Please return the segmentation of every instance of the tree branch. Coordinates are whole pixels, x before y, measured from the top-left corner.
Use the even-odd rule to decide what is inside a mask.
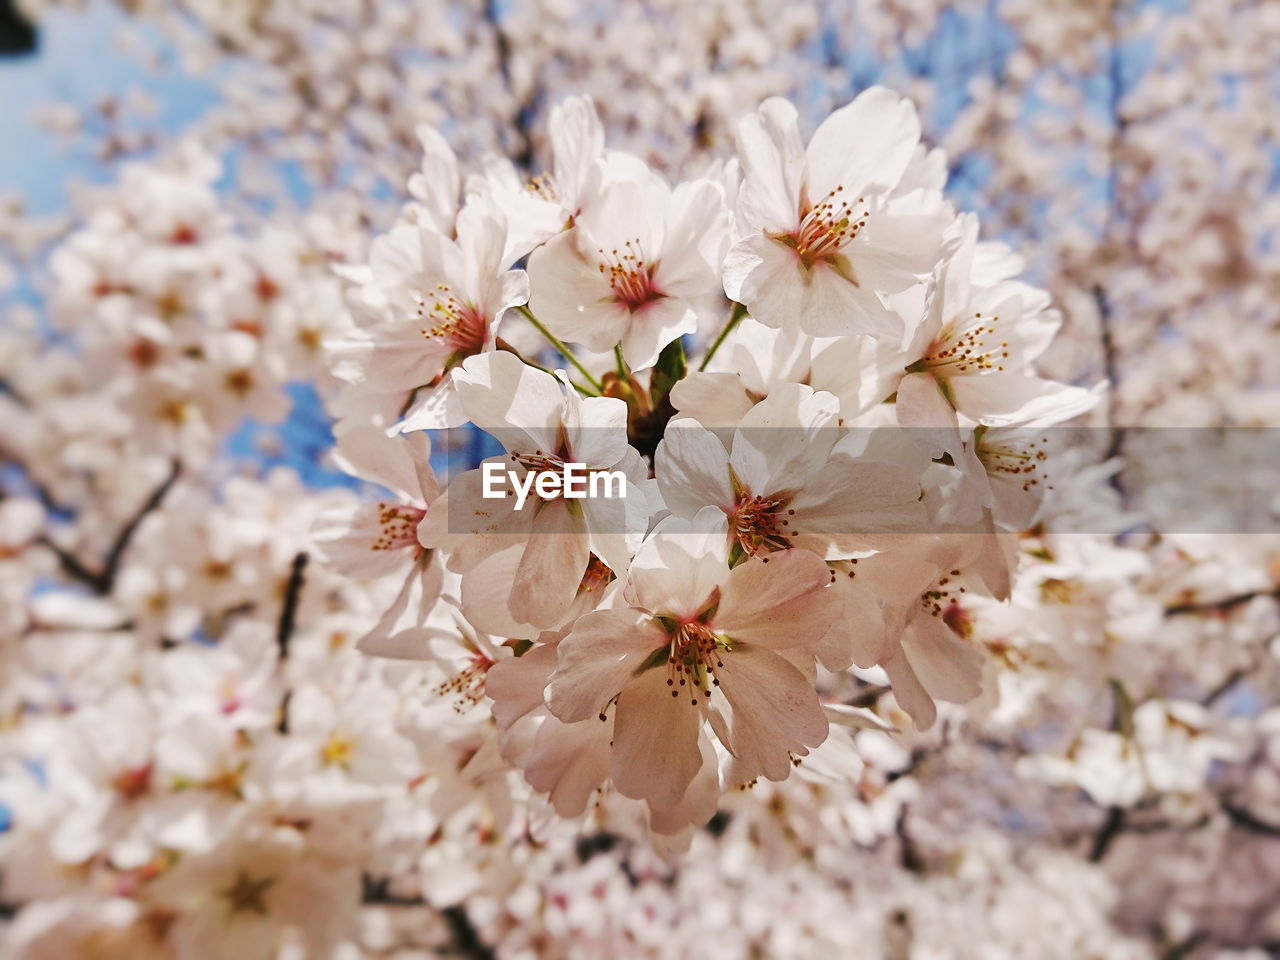
[[[1105,856],[1113,842],[1125,828],[1127,816],[1125,809],[1118,806],[1111,806],[1101,827],[1095,836],[1089,855],[1089,862],[1096,863],[1100,862]]]
[[[54,552],[64,571],[70,576],[86,584],[98,595],[108,595],[112,590],[124,555],[137,530],[146,516],[158,509],[165,497],[176,481],[181,471],[180,461],[174,459],[169,475],[122,528],[109,549],[101,569],[95,572],[46,536],[42,536],[37,542]]]
[[[288,658],[290,644],[295,625],[296,614],[301,592],[305,582],[305,569],[309,559],[307,552],[299,552],[292,561],[289,578],[286,585],[277,630],[277,643],[282,661]]]
[[[1269,590],[1261,590],[1248,592],[1230,596],[1216,601],[1190,602],[1172,605],[1165,608],[1165,616],[1171,616],[1207,613],[1226,613],[1238,606],[1243,605],[1259,597],[1267,597],[1280,600],[1280,587]]]
[[[1280,837],[1280,825],[1273,824],[1263,820],[1245,808],[1234,804],[1229,801],[1223,800],[1221,806],[1233,825],[1247,832],[1262,836],[1275,837]]]

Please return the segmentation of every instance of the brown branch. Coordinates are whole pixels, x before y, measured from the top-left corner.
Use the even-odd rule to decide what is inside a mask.
[[[449,927],[453,940],[453,949],[449,952],[475,960],[495,960],[495,952],[483,942],[463,907],[456,905],[443,909],[441,913]]]
[[[362,892],[361,897],[361,903],[367,905],[406,906],[425,906],[425,900],[420,896],[406,896],[395,894],[390,891],[390,882],[388,877],[375,877],[365,872],[361,879]]]
[[[102,574],[102,593],[108,593],[114,584],[123,556],[136,531],[145,517],[157,509],[178,478],[181,469],[180,460],[174,459],[168,476],[146,501],[120,532],[107,555]]]
[[[1259,597],[1267,597],[1280,600],[1280,586],[1272,589],[1253,591],[1230,596],[1216,601],[1190,602],[1175,604],[1165,608],[1165,616],[1171,616],[1197,614],[1226,613],[1238,606],[1245,604]]]
[[[125,553],[142,522],[148,515],[158,509],[180,474],[180,462],[174,459],[168,476],[153,492],[120,531],[110,547],[100,570],[95,571],[46,536],[42,536],[37,542],[54,552],[64,572],[87,585],[97,594],[106,595],[112,591]]]
[[[1221,806],[1233,825],[1247,832],[1262,836],[1275,837],[1280,837],[1280,825],[1270,823],[1260,818],[1244,807],[1238,806],[1229,801],[1223,800]]]
[[[1093,863],[1100,862],[1105,856],[1113,842],[1125,828],[1127,816],[1125,809],[1118,806],[1110,806],[1101,827],[1095,835],[1089,854],[1089,861]]]
[[[277,629],[276,640],[282,663],[288,659],[292,637],[296,623],[296,615],[302,589],[305,582],[305,570],[308,560],[308,554],[300,551],[292,560],[289,576],[285,586]],[[289,706],[292,694],[292,690],[285,690],[280,702],[277,731],[282,734],[289,734]]]
[[[295,626],[296,614],[301,592],[305,581],[304,573],[308,560],[308,554],[300,551],[293,559],[288,580],[286,584],[277,631],[277,643],[282,661],[288,658],[291,639]]]
[[[926,865],[914,840],[907,831],[907,818],[909,807],[905,804],[901,809],[895,825],[895,832],[899,842],[899,862],[901,867],[909,872],[919,874],[925,872]]]

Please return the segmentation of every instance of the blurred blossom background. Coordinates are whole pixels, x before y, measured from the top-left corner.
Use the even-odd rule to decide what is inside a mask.
[[[1160,467],[1136,457],[1135,430],[1280,426],[1280,4],[1269,0],[627,0],[121,0],[114,2],[0,1],[0,958],[822,957],[1257,960],[1280,956],[1280,538],[1270,533],[1159,531],[1146,522]],[[873,715],[787,780],[730,792],[684,850],[654,848],[638,825],[599,811],[563,822],[529,801],[526,783],[497,757],[488,705],[458,709],[448,673],[364,656],[353,647],[396,595],[397,583],[346,580],[318,564],[310,538],[318,516],[377,494],[334,457],[334,418],[352,412],[325,346],[350,328],[350,274],[411,198],[431,193],[419,127],[435,128],[470,172],[501,154],[525,181],[553,168],[550,114],[567,96],[590,95],[611,148],[630,152],[672,181],[708,175],[733,154],[736,124],[771,95],[792,100],[806,136],[826,115],[877,83],[916,103],[926,146],[945,150],[947,197],[1025,261],[1023,278],[1047,291],[1064,322],[1037,368],[1058,382],[1111,385],[1085,420],[1104,440],[1104,467],[1064,464],[1055,481],[1105,518],[1060,534],[1048,518],[1021,539],[1021,571],[1008,601],[974,606],[969,630],[984,652],[982,695],[915,730],[876,667],[839,690],[843,704]],[[478,430],[434,437],[437,470],[502,451]]]

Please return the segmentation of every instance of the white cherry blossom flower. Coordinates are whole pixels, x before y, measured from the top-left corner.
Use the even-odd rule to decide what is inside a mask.
[[[676,514],[691,518],[707,505],[714,505],[728,517],[728,529],[738,548],[748,556],[794,547],[813,551],[824,559],[846,558],[866,549],[879,533],[920,530],[924,521],[919,476],[900,465],[848,453],[848,439],[841,427],[836,397],[800,384],[782,384],[740,419],[729,450],[708,430],[692,420],[673,420],[654,460],[665,504]]]
[[[496,327],[509,307],[527,302],[527,279],[523,271],[507,270],[506,231],[502,222],[470,205],[459,214],[456,240],[425,225],[402,224],[374,244],[362,296],[374,322],[333,347],[335,373],[366,392],[409,395],[398,428],[408,431],[459,425],[464,420],[453,395],[452,372],[464,359],[494,348]]]
[[[633,546],[647,527],[652,510],[644,463],[626,440],[626,406],[620,399],[580,396],[566,384],[502,351],[470,358],[455,376],[461,401],[471,420],[501,441],[508,454],[494,461],[515,470],[520,482],[528,484],[547,471],[562,476],[565,463],[583,464],[587,472],[618,471],[627,479],[622,497],[590,496],[573,501],[557,494],[545,499],[535,494],[521,509],[509,489],[502,498],[485,497],[484,469],[468,471],[455,477],[419,529],[420,541],[429,548],[446,548],[449,568],[464,574],[498,552],[519,548],[520,560],[510,571],[509,612],[517,622],[548,628],[560,625],[587,578],[594,578],[593,561],[598,561],[617,574],[625,573]]]
[[[903,291],[930,274],[945,252],[943,236],[953,214],[927,190],[898,195],[921,136],[914,105],[882,87],[872,87],[824,120],[806,147],[801,142],[796,109],[783,99],[771,98],[738,126],[738,150],[743,169],[739,214],[751,230],[731,248],[724,266],[725,291],[731,299],[745,304],[754,318],[772,327],[793,326],[815,337],[860,333],[892,337],[903,333],[903,321],[887,309],[880,296]]]
[[[718,272],[724,249],[726,211],[719,186],[707,180],[688,181],[672,189],[651,173],[644,180],[610,183],[592,205],[577,218],[573,229],[562,233],[534,252],[529,262],[531,308],[553,333],[570,342],[583,344],[595,352],[607,352],[619,343],[624,357],[634,371],[653,366],[666,343],[698,329],[698,316],[722,304]]]
[[[806,551],[794,550],[753,558],[729,569],[727,525],[721,512],[710,507],[692,521],[669,518],[645,541],[632,566],[625,598],[632,606],[598,611],[583,616],[557,647],[557,665],[546,690],[551,713],[566,723],[588,722],[613,710],[611,781],[622,795],[645,800],[655,812],[678,809],[706,762],[702,745],[706,722],[735,759],[744,777],[786,778],[793,758],[824,741],[828,724],[806,674],[812,669],[813,653],[839,613],[826,565]]]

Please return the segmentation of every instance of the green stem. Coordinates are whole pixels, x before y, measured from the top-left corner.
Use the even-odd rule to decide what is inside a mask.
[[[731,315],[714,340],[698,367],[699,372],[704,371],[713,357],[729,334],[741,321],[747,314],[747,307],[740,303],[735,303]]]
[[[499,338],[496,345],[498,349],[511,354],[525,364],[536,369],[554,376],[554,372],[548,368],[525,357],[515,348],[505,341]]]
[[[543,325],[525,305],[518,305],[514,308],[524,316],[565,359],[580,372],[594,389],[597,396],[603,392],[603,386],[563,343]]]
[[[621,379],[625,381],[629,378],[629,369],[622,352],[621,343],[614,346],[614,351],[618,374]]]

